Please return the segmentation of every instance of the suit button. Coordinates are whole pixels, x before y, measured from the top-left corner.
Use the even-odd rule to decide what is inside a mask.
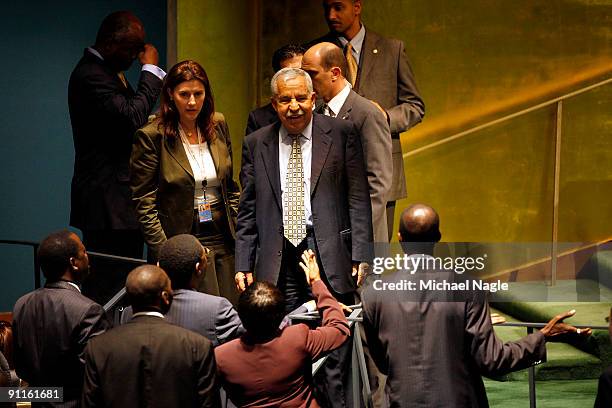
[[[279,250],[278,252],[278,256],[282,256],[282,250]]]
[[[283,235],[283,227],[282,226],[278,228],[279,233],[282,235]]]

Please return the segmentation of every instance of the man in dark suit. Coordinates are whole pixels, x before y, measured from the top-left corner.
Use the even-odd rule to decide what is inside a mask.
[[[236,310],[226,298],[199,292],[194,289],[203,276],[207,261],[205,250],[197,238],[188,234],[182,234],[172,237],[162,245],[158,264],[167,274],[171,281],[173,293],[173,302],[165,317],[168,322],[203,335],[211,341],[214,347],[238,337],[245,332]],[[127,307],[122,314],[122,324],[131,320],[133,312],[131,307]]]
[[[75,161],[71,192],[71,209],[70,224],[83,232],[83,239],[88,250],[142,259],[143,241],[131,200],[128,169],[133,137],[136,130],[145,124],[157,100],[165,73],[158,66],[158,52],[152,44],[145,44],[145,33],[141,21],[130,12],[120,11],[108,15],[102,22],[94,45],[86,49],[83,56],[73,71],[69,81],[68,100],[75,151]],[[123,73],[137,57],[143,69],[135,92],[127,82]]]
[[[391,187],[393,169],[392,160],[391,134],[385,116],[377,109],[375,105],[352,90],[350,83],[344,78],[347,71],[346,60],[340,48],[331,43],[324,42],[315,45],[306,51],[302,60],[302,67],[311,77],[317,97],[322,99],[324,103],[318,108],[316,112],[329,116],[349,120],[355,124],[360,133],[364,154],[372,212],[373,237],[375,242],[388,242],[386,211],[387,196]]]
[[[399,134],[418,124],[424,116],[425,107],[417,89],[413,74],[406,56],[403,42],[395,39],[386,38],[366,28],[361,22],[361,0],[323,0],[326,21],[330,30],[328,34],[312,42],[311,45],[320,42],[331,42],[342,48],[347,56],[350,74],[346,76],[353,85],[353,90],[362,96],[377,103],[385,113],[392,134],[393,160],[393,176],[387,211],[389,239],[391,239],[393,228],[395,201],[406,197],[406,182]]]
[[[35,406],[78,407],[82,390],[84,367],[81,359],[85,346],[91,338],[104,332],[109,326],[103,308],[80,293],[79,283],[88,270],[88,259],[86,251],[78,236],[65,230],[50,235],[41,242],[37,256],[46,280],[45,286],[20,298],[15,305],[13,313],[13,336],[15,366],[17,375],[34,387],[63,387],[64,403],[42,403]]]
[[[272,60],[272,66],[275,73],[284,68],[300,68],[302,56],[305,50],[302,45],[288,44],[275,51]],[[245,135],[249,134],[260,128],[278,121],[278,116],[271,102],[263,106],[255,109],[249,113]]]
[[[201,335],[169,323],[163,319],[172,302],[172,291],[169,278],[161,268],[145,264],[133,270],[127,277],[126,290],[134,312],[132,320],[126,324],[119,326],[90,342],[85,351],[86,368],[83,390],[83,407],[218,407],[220,403],[216,380],[216,365],[211,342]]]
[[[500,375],[546,361],[545,341],[565,341],[591,335],[591,329],[578,329],[562,322],[576,312],[571,311],[558,315],[539,331],[514,342],[503,343],[494,333],[485,294],[469,290],[457,294],[438,291],[385,290],[383,284],[404,282],[409,279],[432,279],[451,282],[461,279],[455,272],[420,269],[413,271],[398,271],[391,275],[377,278],[362,292],[363,310],[363,322],[372,355],[382,373],[388,374],[387,385],[388,398],[391,408],[406,407],[489,407],[481,375]],[[400,220],[399,238],[407,255],[424,259],[432,256],[435,242],[440,239],[438,214],[431,207],[416,203],[404,211]]]
[[[254,268],[258,280],[265,280],[278,285],[285,295],[289,312],[311,297],[303,275],[298,270],[299,255],[307,248],[318,249],[322,275],[334,295],[344,303],[351,304],[356,286],[351,276],[351,268],[356,275],[358,263],[371,260],[372,227],[370,203],[359,134],[352,123],[313,114],[312,109],[315,98],[310,77],[302,69],[286,68],[276,73],[272,80],[273,104],[281,123],[269,125],[247,136],[244,142],[240,179],[243,189],[239,205],[236,240],[236,282],[241,292],[252,281]]]

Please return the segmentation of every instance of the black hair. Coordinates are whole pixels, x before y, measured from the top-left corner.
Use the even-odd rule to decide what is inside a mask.
[[[284,297],[279,289],[271,283],[264,281],[256,281],[247,287],[245,291],[240,295],[237,310],[240,318],[249,335],[256,339],[267,339],[272,337],[276,333],[285,314],[285,301]]]
[[[171,238],[162,245],[159,258],[159,265],[167,274],[171,281],[173,289],[186,289],[190,288],[191,279],[195,271],[196,264],[201,261],[204,249],[198,239],[191,235],[187,234],[180,234]]]
[[[272,66],[275,73],[281,69],[281,63],[286,60],[298,56],[303,55],[306,50],[304,46],[296,44],[288,44],[280,48],[275,51],[272,58]]]
[[[49,281],[58,281],[70,266],[70,258],[78,256],[80,248],[77,241],[73,238],[74,233],[67,230],[62,230],[53,233],[48,236],[41,242],[37,252],[37,257],[44,276]]]

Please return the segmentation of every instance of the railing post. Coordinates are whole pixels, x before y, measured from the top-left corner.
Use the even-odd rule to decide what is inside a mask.
[[[532,365],[528,370],[529,393],[530,408],[536,408],[536,398],[535,375],[535,366]],[[533,327],[527,327],[527,333],[529,334],[533,333]]]
[[[556,113],[555,140],[554,178],[553,203],[552,237],[551,242],[551,286],[555,286],[557,277],[558,249],[558,229],[559,207],[560,168],[561,145],[562,125],[562,115],[563,101],[559,100],[556,105],[557,106]]]

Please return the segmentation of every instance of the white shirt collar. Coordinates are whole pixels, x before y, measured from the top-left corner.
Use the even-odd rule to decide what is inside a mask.
[[[103,61],[104,61],[104,59],[100,53],[98,51],[91,47],[88,47],[86,50]]]
[[[163,319],[164,317],[161,313],[153,311],[148,311],[150,312],[138,312],[133,314],[132,318],[134,318],[138,316],[151,316],[158,317]]]
[[[351,90],[351,86],[348,81],[344,80],[345,81],[345,85],[342,90],[331,99],[327,104],[328,108],[334,113],[334,116],[337,116],[345,102]]]
[[[81,290],[78,285],[73,282],[69,281],[64,281],[67,283],[71,285],[76,288],[80,293],[81,291]]]
[[[353,49],[357,55],[357,59],[359,59],[365,36],[365,26],[362,24],[360,29],[356,35],[350,41]],[[345,47],[349,40],[342,36],[339,36],[339,40],[343,48]]]
[[[312,138],[312,127],[313,119],[312,117],[310,121],[308,124],[301,133],[302,136],[309,140]],[[281,124],[279,132],[280,135],[282,140],[288,137],[288,132],[285,127]]]

